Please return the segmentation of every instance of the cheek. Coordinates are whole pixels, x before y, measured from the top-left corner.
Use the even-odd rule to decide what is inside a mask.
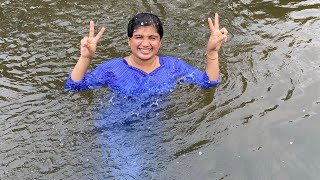
[[[129,41],[128,43],[130,48],[134,48],[136,45],[133,41]]]
[[[154,44],[156,47],[160,47],[161,46],[161,42],[158,42]]]

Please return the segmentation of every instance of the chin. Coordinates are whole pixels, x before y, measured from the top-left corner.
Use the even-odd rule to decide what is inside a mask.
[[[155,55],[151,54],[153,55],[141,55],[137,56],[139,59],[144,60],[149,60]]]

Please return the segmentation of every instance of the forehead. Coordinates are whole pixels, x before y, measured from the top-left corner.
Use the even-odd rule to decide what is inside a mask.
[[[133,35],[158,35],[159,37],[159,33],[158,33],[156,28],[153,26],[139,26],[138,28],[133,31]]]

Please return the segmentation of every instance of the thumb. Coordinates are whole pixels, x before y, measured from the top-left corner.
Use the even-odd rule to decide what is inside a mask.
[[[88,43],[88,37],[84,37],[81,41],[80,44],[81,42],[81,47],[86,47]]]
[[[227,36],[225,35],[221,35],[220,37],[219,35],[218,41],[221,42],[226,42],[227,40]]]

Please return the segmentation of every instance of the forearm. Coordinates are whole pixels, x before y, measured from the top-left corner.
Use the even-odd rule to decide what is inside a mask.
[[[206,59],[207,59],[206,66],[206,72],[209,78],[209,80],[214,81],[218,79],[219,75],[219,62],[218,51],[213,51],[211,52],[207,52]]]
[[[84,57],[81,56],[78,61],[73,70],[72,69],[71,78],[74,81],[78,81],[82,79],[87,71],[89,66],[91,62],[91,59]]]

